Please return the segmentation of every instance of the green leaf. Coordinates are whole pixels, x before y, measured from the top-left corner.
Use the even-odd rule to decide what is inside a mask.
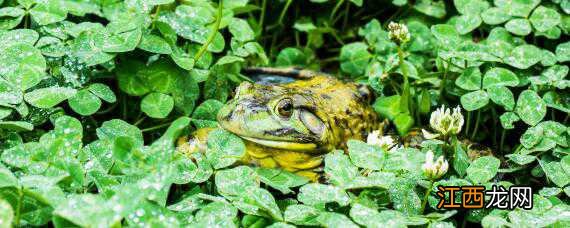
[[[13,7],[3,7],[5,8],[0,8],[0,29],[7,30],[11,29],[19,25],[21,22],[25,14],[25,11],[19,8]]]
[[[215,178],[216,187],[219,193],[224,196],[234,197],[238,197],[242,196],[246,194],[247,188],[251,186],[256,187],[260,187],[255,174],[254,170],[247,166],[238,166],[238,167],[217,172]]]
[[[305,54],[300,50],[296,48],[290,47],[289,47],[280,51],[277,57],[275,65],[281,67],[288,66],[303,66],[307,63],[307,58]]]
[[[487,71],[483,79],[483,88],[489,88],[493,86],[502,86],[513,87],[518,85],[519,84],[519,80],[518,78],[514,73],[507,69],[499,67],[494,67]]]
[[[525,36],[531,33],[532,32],[532,28],[530,22],[526,19],[512,19],[505,24],[505,28],[510,32],[516,35],[521,36]]]
[[[521,120],[520,119],[517,114],[516,114],[513,112],[505,112],[500,116],[500,120],[501,124],[504,129],[513,129],[514,127],[513,123],[519,120]]]
[[[91,31],[87,31],[81,33],[73,42],[72,48],[73,54],[79,58],[82,62],[89,66],[93,66],[107,62],[111,60],[115,57],[115,54],[107,53],[103,51],[102,47],[95,45],[98,42],[102,42],[101,39],[105,40],[104,36],[106,36],[99,31],[97,32]]]
[[[545,117],[547,110],[546,104],[542,99],[535,91],[531,90],[524,90],[519,96],[517,101],[516,112],[523,121],[524,122],[532,126],[537,124]]]
[[[506,87],[502,86],[493,86],[488,88],[487,87],[487,92],[491,100],[495,103],[502,106],[508,111],[513,111],[515,104],[514,96],[512,92]]]
[[[363,75],[367,65],[372,55],[367,51],[368,47],[365,43],[357,42],[346,45],[341,48],[340,58],[341,66],[342,71],[354,77]]]
[[[505,8],[496,7],[492,7],[482,12],[481,16],[483,21],[487,24],[492,25],[496,25],[501,24],[509,20],[511,17],[508,12]]]
[[[570,174],[570,155],[567,155],[565,156],[561,159],[560,164],[563,170],[568,174]]]
[[[512,161],[519,165],[526,165],[536,160],[536,156],[531,155],[517,154],[509,154],[505,156],[507,157]]]
[[[20,44],[27,44],[31,46],[32,46],[37,42],[39,38],[39,34],[35,31],[30,29],[15,29],[7,32],[1,33],[0,32],[0,37],[3,41],[0,45],[0,47],[6,47],[15,45]]]
[[[303,203],[307,205],[315,205],[324,203],[335,202],[342,206],[348,205],[350,199],[346,193],[340,188],[332,185],[327,185],[315,183],[311,183],[301,187],[297,196],[298,200]]]
[[[96,96],[87,90],[85,89],[81,90],[68,100],[68,102],[71,108],[76,112],[81,115],[86,116],[91,115],[98,111],[102,104],[100,99]]]
[[[306,178],[292,173],[284,170],[258,167],[254,170],[259,177],[262,182],[280,191],[284,194],[292,193],[291,188],[299,186],[306,184],[309,180]]]
[[[395,119],[396,117],[400,112],[400,96],[398,95],[392,95],[394,96],[381,97],[376,100],[373,105],[374,110],[382,116],[391,120]]]
[[[170,55],[173,61],[180,67],[186,70],[191,70],[194,68],[195,62],[193,56],[191,56],[181,48],[177,47],[178,46],[173,46],[172,54]]]
[[[115,216],[115,213],[109,208],[105,206],[105,201],[100,195],[86,194],[80,195],[71,195],[54,209],[53,214],[65,219],[68,221],[81,226],[111,226],[114,224],[120,223],[121,216]]]
[[[67,12],[66,7],[63,7],[60,1],[53,0],[49,0],[45,2],[39,3],[31,9],[30,13],[33,19],[40,25],[45,25],[54,23],[65,20],[67,16]]]
[[[408,113],[399,113],[394,120],[394,126],[395,124],[397,130],[400,135],[401,136],[402,136],[406,135],[413,125],[414,124],[414,120],[410,114]]]
[[[519,69],[526,69],[534,65],[542,60],[542,54],[540,49],[533,45],[521,45],[513,49],[509,56],[505,58],[505,63],[510,65]]]
[[[542,6],[538,6],[533,12],[529,19],[532,24],[536,30],[540,32],[544,32],[558,25],[561,21],[561,17],[560,15],[556,10]]]
[[[431,27],[431,31],[432,33],[441,44],[441,46],[449,48],[455,48],[455,46],[458,46],[461,41],[461,39],[458,32],[454,26],[446,24],[436,24]]]
[[[238,210],[233,206],[225,202],[213,202],[200,209],[201,210],[196,213],[195,218],[192,222],[196,227],[211,227],[215,226],[228,227],[237,227],[232,220],[238,215]]]
[[[114,93],[109,86],[106,85],[101,83],[95,83],[90,85],[89,84],[88,90],[95,95],[101,99],[107,102],[112,103],[116,102],[116,97]]]
[[[484,91],[483,90],[480,90],[471,92],[465,94],[460,98],[461,104],[463,108],[468,111],[473,111],[481,108],[485,106],[489,103],[489,98],[488,94]]]
[[[43,108],[50,108],[74,96],[78,92],[74,89],[65,87],[54,86],[52,87],[44,88],[35,90],[24,95],[24,100],[30,104],[36,107]]]
[[[514,1],[506,0],[494,0],[494,5],[500,7],[504,8],[508,11],[511,16],[525,17],[526,18],[530,13],[540,2],[540,0],[518,0]]]
[[[325,158],[325,173],[329,176],[331,183],[342,187],[348,185],[358,174],[358,168],[352,164],[348,156],[341,151],[338,150],[333,152],[326,155]]]
[[[357,228],[359,227],[346,216],[343,214],[332,212],[323,212],[317,217],[317,221],[321,224],[322,227],[334,227],[353,228]]]
[[[456,85],[461,88],[467,90],[477,90],[481,89],[481,86],[482,74],[478,67],[471,67],[466,69],[465,69],[455,82]]]
[[[374,209],[365,206],[361,204],[355,204],[350,210],[350,215],[355,222],[363,226],[368,227],[375,227],[382,224],[392,227],[407,227],[406,218],[400,212],[391,210],[384,210],[380,212]]]
[[[485,156],[479,158],[472,162],[470,166],[466,169],[467,177],[475,183],[482,184],[486,183],[494,177],[497,173],[500,166],[500,160],[494,157],[490,156]]]
[[[141,39],[141,41],[138,45],[138,48],[152,53],[163,54],[171,54],[172,50],[169,44],[161,37],[156,35],[148,34],[144,34]]]
[[[455,25],[455,27],[459,34],[466,34],[474,30],[480,26],[482,22],[482,21],[481,17],[477,14],[465,14],[467,15],[462,15],[457,18]]]
[[[240,7],[242,7],[246,6],[249,0],[222,0],[224,8],[233,9]]]
[[[0,188],[9,187],[17,187],[19,186],[19,182],[18,180],[11,171],[7,168],[0,166]]]
[[[0,121],[0,129],[3,129],[15,131],[30,131],[34,129],[34,125],[30,123],[22,121]]]
[[[521,144],[528,149],[532,148],[533,147],[539,143],[542,139],[543,135],[543,128],[539,126],[535,126],[527,129],[520,139]]]
[[[292,223],[296,225],[315,226],[320,225],[316,219],[321,212],[313,207],[300,204],[298,205],[291,205],[287,207],[284,213],[284,218],[286,222]]]
[[[453,167],[456,172],[462,177],[466,174],[466,170],[469,166],[470,163],[469,158],[467,154],[461,145],[462,144],[457,143],[454,149],[453,163]]]
[[[413,6],[416,10],[426,15],[431,16],[437,18],[441,18],[445,17],[446,13],[445,7],[445,3],[441,1],[421,0],[420,0]]]
[[[558,60],[558,62],[565,62],[570,61],[570,41],[567,41],[567,42],[559,44],[558,45],[556,48],[555,53],[556,53],[556,57]]]
[[[134,147],[138,147],[142,146],[144,142],[142,133],[137,127],[119,119],[115,119],[106,121],[95,131],[99,139],[106,139],[110,141],[113,141],[119,137],[128,137],[132,139],[134,143]]]
[[[4,199],[0,199],[0,227],[10,227],[12,226],[12,222],[14,218],[14,210],[13,210],[11,205],[5,200]]]
[[[140,106],[142,111],[150,117],[155,118],[163,118],[167,117],[172,110],[174,106],[174,101],[172,97],[168,95],[160,93],[150,93],[143,98]]]
[[[563,187],[570,183],[570,174],[567,173],[562,167],[561,162],[543,162],[541,161],[540,163],[548,179],[555,183],[558,187]]]
[[[255,35],[253,31],[249,25],[247,21],[239,18],[232,18],[228,28],[230,32],[236,40],[243,42],[250,41],[254,39],[255,39]]]
[[[385,157],[385,153],[382,148],[376,146],[370,145],[360,141],[354,140],[349,140],[347,143],[349,153],[351,161],[358,167],[363,168],[374,170],[381,170],[384,164]]]
[[[205,101],[198,106],[192,115],[192,122],[197,128],[212,127],[217,127],[217,114],[224,104],[217,100],[210,99]]]
[[[46,68],[46,62],[40,50],[28,44],[22,43],[18,44],[14,44],[6,47],[0,45],[0,62],[2,63],[0,66],[0,75],[15,86],[23,91],[33,87],[39,83],[46,76],[45,72]],[[29,37],[33,34],[24,35],[27,33],[15,33],[16,36],[24,36],[20,39],[26,39],[26,37],[30,39],[29,41],[35,42],[35,37]],[[4,42],[10,37],[2,36]]]
[[[402,178],[398,178],[398,180],[393,184],[391,188],[388,189],[390,196],[391,201],[394,203],[394,209],[399,211],[406,215],[414,215],[420,213],[421,205],[421,200],[417,193],[415,192],[414,188],[415,184],[410,180]]]
[[[206,155],[209,161],[215,169],[220,169],[231,165],[242,158],[245,154],[245,146],[242,140],[237,136],[227,131],[220,129],[216,129],[208,134],[207,148]]]
[[[489,8],[489,4],[487,1],[481,0],[454,0],[453,2],[458,12],[462,14],[470,14],[477,15],[481,13],[486,9]]]
[[[234,205],[246,213],[271,218],[278,221],[282,221],[283,217],[279,208],[276,203],[274,198],[268,190],[258,187],[250,186],[246,188],[246,194],[242,195],[238,201],[234,201]]]

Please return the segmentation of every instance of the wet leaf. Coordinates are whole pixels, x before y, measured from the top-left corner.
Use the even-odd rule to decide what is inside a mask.
[[[537,124],[545,117],[547,110],[545,102],[542,99],[535,91],[529,90],[524,90],[519,96],[517,101],[516,112],[523,121],[524,122],[532,126]]]
[[[153,118],[163,118],[167,117],[172,110],[174,106],[174,101],[172,97],[168,95],[160,93],[150,93],[143,98],[141,102],[141,109],[144,113]]]
[[[473,111],[481,108],[485,106],[489,103],[489,96],[486,92],[482,90],[480,90],[476,91],[470,92],[462,96],[461,97],[460,101],[463,108],[468,111]]]

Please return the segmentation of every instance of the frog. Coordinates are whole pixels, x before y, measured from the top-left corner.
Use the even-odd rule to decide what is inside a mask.
[[[370,103],[373,98],[373,94],[367,86],[351,82],[345,82],[329,74],[296,68],[264,68],[249,68],[245,73],[265,76],[267,75],[293,77],[293,81],[281,84],[267,84],[244,81],[236,88],[234,97],[221,107],[217,115],[217,120],[219,127],[240,137],[245,142],[246,152],[239,162],[270,168],[278,168],[304,176],[314,181],[320,178],[319,170],[323,162],[324,156],[331,151],[346,149],[348,139],[365,140],[368,133],[382,128],[384,122],[380,120]],[[190,139],[184,137],[179,144],[180,148],[188,148],[188,141],[197,140],[203,145],[211,128],[203,128],[197,130]]]

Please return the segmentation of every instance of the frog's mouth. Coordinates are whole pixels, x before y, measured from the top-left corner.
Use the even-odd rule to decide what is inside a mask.
[[[268,147],[273,148],[284,149],[298,151],[307,151],[316,150],[318,146],[314,143],[302,143],[290,141],[286,141],[274,140],[255,138],[243,136],[239,136],[242,138],[249,141]]]

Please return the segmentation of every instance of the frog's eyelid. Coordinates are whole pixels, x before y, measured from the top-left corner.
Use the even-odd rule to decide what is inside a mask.
[[[323,121],[317,116],[311,112],[307,110],[302,110],[300,114],[300,119],[303,124],[312,132],[317,135],[320,136],[324,133],[325,129],[325,125]]]

